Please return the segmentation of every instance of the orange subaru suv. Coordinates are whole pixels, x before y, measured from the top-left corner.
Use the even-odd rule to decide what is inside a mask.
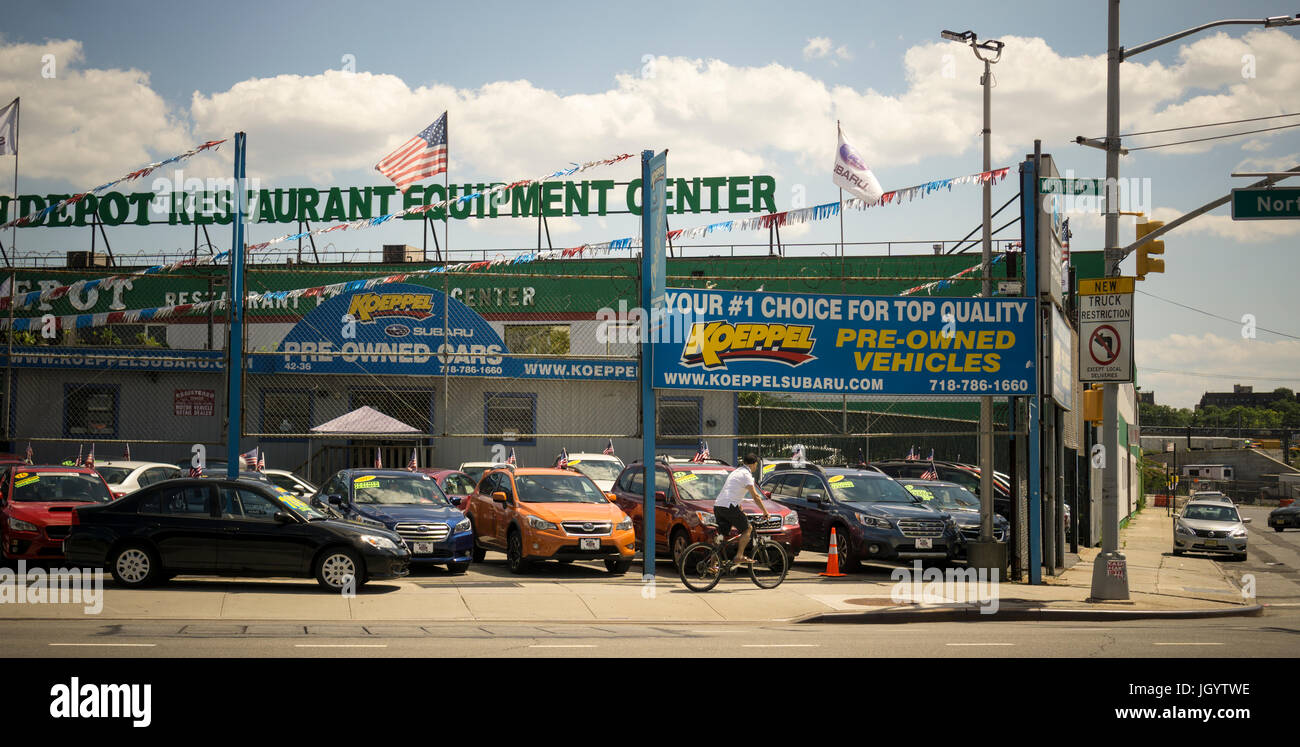
[[[635,552],[635,536],[630,518],[612,502],[613,496],[599,490],[589,477],[572,470],[501,467],[486,471],[464,509],[472,522],[474,537],[473,560],[480,563],[489,549],[506,553],[508,567],[514,573],[526,573],[536,561],[603,560],[607,570],[616,575],[625,573],[632,563]]]

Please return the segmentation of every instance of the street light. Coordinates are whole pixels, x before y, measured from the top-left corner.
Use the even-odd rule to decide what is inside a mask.
[[[1300,25],[1300,14],[1259,19],[1228,19],[1206,23],[1132,48],[1124,48],[1119,41],[1120,0],[1108,0],[1108,41],[1106,135],[1103,146],[1106,151],[1105,228],[1105,276],[1114,278],[1120,274],[1120,263],[1127,253],[1118,245],[1118,195],[1119,157],[1122,152],[1119,133],[1120,64],[1131,57],[1206,29],[1227,25],[1254,25],[1269,28]],[[1102,440],[1105,456],[1102,496],[1103,547],[1094,560],[1090,597],[1101,600],[1128,600],[1129,596],[1126,560],[1118,545],[1119,516],[1118,511],[1118,384],[1108,382],[1104,387]],[[1096,147],[1096,143],[1083,139],[1075,142]],[[1158,231],[1147,235],[1153,239],[1158,235]]]
[[[994,452],[992,415],[993,403],[991,396],[980,396],[979,437],[980,487],[980,526],[979,539],[968,546],[968,565],[974,568],[996,569],[1000,575],[1007,566],[1006,545],[995,541],[993,535]],[[973,31],[956,32],[945,30],[940,33],[943,39],[969,45],[975,55],[984,65],[984,73],[980,80],[983,91],[983,174],[991,170],[991,65],[998,62],[1005,44],[997,40],[980,41]],[[992,297],[991,180],[985,180],[983,185],[982,282],[982,297]]]

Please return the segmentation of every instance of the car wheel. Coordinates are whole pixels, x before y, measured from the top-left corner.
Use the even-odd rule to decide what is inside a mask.
[[[839,556],[839,569],[843,572],[852,572],[860,570],[861,566],[860,559],[852,548],[851,534],[842,526],[836,526],[836,538]]]
[[[331,591],[342,592],[351,580],[354,589],[359,589],[364,583],[361,560],[358,555],[350,549],[338,548],[326,552],[317,563],[316,578],[321,585]]]
[[[129,588],[141,588],[149,586],[159,581],[163,574],[160,564],[155,553],[142,545],[128,545],[119,549],[114,553],[110,562],[111,572],[116,583]]]
[[[1277,532],[1283,532],[1284,528],[1279,526],[1275,526],[1274,529]]]
[[[604,561],[607,571],[614,575],[623,575],[628,571],[633,561],[630,559],[621,559],[617,560],[609,558]]]
[[[509,534],[507,544],[507,564],[510,571],[516,574],[523,574],[528,571],[531,565],[523,556],[522,538],[520,532],[516,530],[512,530]]]
[[[473,562],[483,562],[486,556],[486,550],[479,546],[477,539],[475,539],[472,549],[471,556]]]
[[[454,562],[448,564],[447,568],[450,573],[457,574],[465,573],[469,569],[470,562],[466,561]]]
[[[1238,561],[1242,562],[1246,561],[1248,557],[1247,553],[1241,553],[1237,554],[1234,554],[1234,559]]]
[[[1180,549],[1174,548],[1171,553],[1175,556],[1180,556],[1182,555],[1184,551]]]
[[[690,539],[686,531],[680,529],[674,533],[671,544],[671,555],[674,568],[679,567],[682,556],[691,543]]]

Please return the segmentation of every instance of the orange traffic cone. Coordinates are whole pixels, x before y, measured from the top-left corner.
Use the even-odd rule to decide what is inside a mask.
[[[832,528],[828,557],[827,567],[826,571],[818,575],[825,577],[842,577],[846,575],[839,571],[838,550],[836,528]]]

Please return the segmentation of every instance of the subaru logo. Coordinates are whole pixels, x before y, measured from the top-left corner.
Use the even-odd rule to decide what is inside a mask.
[[[398,323],[394,323],[385,327],[384,331],[388,336],[397,338],[404,337],[410,334],[411,330],[405,325]]]
[[[418,527],[418,531],[424,533],[431,531],[431,527],[427,525],[422,525]]]
[[[587,522],[582,525],[584,531],[589,532],[593,531],[594,527],[593,523]]]

